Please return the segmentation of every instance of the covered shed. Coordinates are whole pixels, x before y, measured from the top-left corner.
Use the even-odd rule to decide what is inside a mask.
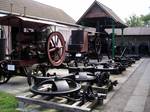
[[[122,36],[123,34],[123,29],[128,26],[127,25],[109,8],[96,0],[92,3],[92,4],[87,10],[81,17],[77,22],[77,24],[78,24],[82,25],[96,28],[97,33],[98,32],[102,32],[106,35],[104,36],[108,36],[107,32],[105,32],[106,27],[107,28],[111,28],[112,30],[112,58],[114,58],[115,54],[115,28],[121,28],[122,30]],[[108,45],[104,45],[104,47],[106,46]]]
[[[108,28],[112,28],[113,24],[115,27],[116,28],[124,28],[128,26],[109,8],[103,4],[95,0],[92,4],[81,17],[77,22],[77,24],[78,24],[91,27],[96,27],[98,31],[99,27]]]

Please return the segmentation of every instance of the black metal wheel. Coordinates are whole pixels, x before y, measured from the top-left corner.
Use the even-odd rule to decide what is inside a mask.
[[[101,60],[103,56],[101,52],[102,46],[101,40],[100,37],[96,37],[95,40],[95,52],[97,56],[98,61],[102,61]]]
[[[47,66],[43,64],[36,64],[32,65],[32,67],[30,69],[30,70],[27,75],[27,79],[29,86],[31,86],[37,83],[37,80],[40,76],[40,78],[43,77],[43,78],[46,77]]]
[[[63,63],[65,56],[65,41],[61,33],[59,32],[52,32],[49,36],[47,40],[47,53],[49,61],[52,65],[53,66],[59,66]]]
[[[0,62],[0,84],[3,84],[8,82],[11,77],[7,71],[6,68],[7,65],[6,62],[2,62],[1,64]]]
[[[109,80],[110,74],[107,72],[101,72],[96,74],[97,78],[96,77],[97,83],[97,84],[100,88],[101,87],[105,85],[108,85],[109,84]]]
[[[3,74],[4,73],[0,74],[0,84],[3,84],[8,82],[10,78],[10,77],[5,74],[6,73]],[[1,73],[1,72],[0,71],[0,73]]]
[[[35,94],[44,95],[49,95],[53,97],[56,96],[60,96],[70,94],[76,92],[77,92],[81,89],[81,85],[80,85],[72,80],[70,79],[62,78],[64,79],[50,79],[43,81],[40,83],[31,87],[30,90],[32,92]]]

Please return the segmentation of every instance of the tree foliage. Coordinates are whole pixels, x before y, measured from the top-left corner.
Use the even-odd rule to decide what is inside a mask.
[[[124,19],[126,20],[126,24],[131,27],[138,27],[145,26],[150,27],[150,14],[146,14],[148,15],[143,15],[139,16],[133,15],[128,18],[130,19]]]
[[[142,21],[144,21],[144,25],[147,26],[149,26],[150,28],[150,14],[148,14],[144,16],[142,14],[141,17]]]
[[[131,27],[143,26],[143,22],[141,18],[135,15],[133,15],[128,18],[130,19],[126,19],[126,24]]]

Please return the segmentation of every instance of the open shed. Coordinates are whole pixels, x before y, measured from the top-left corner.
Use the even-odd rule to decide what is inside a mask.
[[[95,0],[93,3],[86,11],[77,22],[77,24],[78,24],[91,27],[96,27],[98,31],[98,28],[99,30],[98,25],[99,27],[108,28],[112,28],[113,24],[115,27],[116,28],[124,28],[128,26],[114,13],[111,9],[99,2]]]
[[[123,36],[123,29],[128,26],[114,13],[111,9],[99,2],[95,0],[92,4],[81,17],[77,22],[77,24],[85,26],[97,28],[96,29],[97,32],[102,32],[106,34],[107,36],[107,32],[105,32],[106,27],[107,28],[111,28],[112,30],[112,56],[114,59],[115,51],[115,28],[121,28],[122,30],[122,38]]]

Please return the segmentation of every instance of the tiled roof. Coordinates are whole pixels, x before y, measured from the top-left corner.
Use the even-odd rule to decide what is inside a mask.
[[[74,20],[62,10],[51,6],[47,5],[31,0],[0,0],[0,12],[3,11],[11,12],[11,4],[13,4],[12,7],[12,11],[13,13],[17,13],[23,15],[24,15],[24,11],[25,13],[25,15],[37,17],[49,19],[54,20],[59,22],[63,22],[73,24],[75,24],[75,20]],[[25,8],[25,11],[24,10]]]

